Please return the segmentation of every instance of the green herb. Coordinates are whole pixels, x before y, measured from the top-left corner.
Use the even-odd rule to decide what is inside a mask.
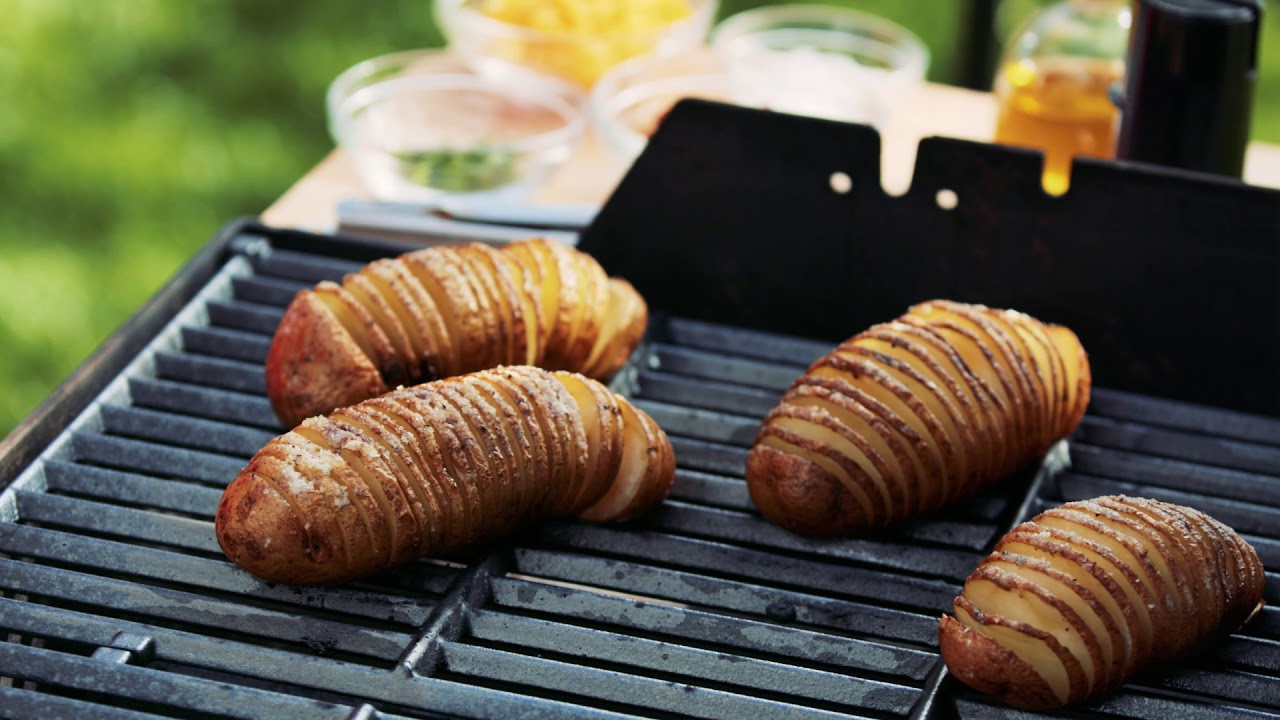
[[[464,150],[442,149],[423,151],[406,151],[394,155],[400,161],[402,175],[410,182],[435,189],[451,192],[471,192],[495,189],[511,182],[516,178],[516,165],[514,155],[508,147],[477,146]]]

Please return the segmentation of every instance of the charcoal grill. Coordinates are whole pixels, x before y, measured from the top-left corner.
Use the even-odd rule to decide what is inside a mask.
[[[262,363],[275,325],[295,290],[404,248],[351,238],[315,236],[242,222],[232,224],[0,448],[0,575],[0,717],[268,717],[397,718],[401,717],[1024,718],[1030,715],[994,704],[948,678],[936,651],[936,622],[970,571],[1009,526],[1061,501],[1115,492],[1136,493],[1198,506],[1235,527],[1258,549],[1267,568],[1267,608],[1250,627],[1172,671],[1147,676],[1071,716],[1280,718],[1280,420],[1113,390],[1097,389],[1088,416],[1070,443],[1056,447],[1039,466],[953,508],[868,539],[814,542],[765,523],[753,510],[740,473],[758,421],[796,375],[831,343],[662,312],[655,313],[645,342],[614,382],[670,434],[679,462],[673,495],[661,509],[619,528],[555,521],[451,561],[421,560],[381,576],[327,590],[263,584],[229,564],[217,549],[211,520],[222,488],[265,441],[281,431],[263,394]],[[583,238],[587,248],[609,260],[601,238],[616,216]]]

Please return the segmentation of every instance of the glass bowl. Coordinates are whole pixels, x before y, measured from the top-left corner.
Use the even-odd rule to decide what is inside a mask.
[[[711,45],[728,70],[736,99],[742,104],[839,120],[882,124],[902,98],[923,82],[929,63],[929,51],[915,34],[890,21],[850,9],[816,5],[781,5],[745,11],[723,21],[712,33]]]
[[[430,51],[414,51],[375,58],[348,69],[331,84],[327,97],[329,127],[334,140],[348,152],[368,189],[379,199],[425,203],[448,197],[480,198],[523,194],[542,184],[571,157],[582,137],[584,126],[580,94],[566,84],[548,78],[514,83],[469,73],[454,62],[436,60]]]
[[[673,105],[681,99],[698,98],[728,102],[732,100],[728,77],[715,55],[707,51],[666,57],[643,57],[629,60],[605,74],[592,90],[588,105],[588,113],[597,135],[615,158],[628,165],[642,152],[649,138]]]
[[[559,77],[583,88],[589,88],[609,69],[630,58],[648,54],[667,55],[682,52],[701,45],[706,38],[717,8],[717,0],[686,0],[690,12],[685,17],[653,27],[643,24],[643,16],[627,15],[625,7],[639,13],[645,4],[632,1],[620,6],[619,14],[609,19],[613,27],[590,27],[604,21],[606,4],[598,0],[578,0],[583,3],[600,3],[579,6],[575,14],[580,26],[571,30],[544,31],[497,20],[483,12],[484,6],[493,0],[435,0],[436,16],[451,48],[482,74],[498,76],[518,75],[527,70]],[[554,14],[556,3],[550,3],[544,9]],[[571,6],[574,0],[564,0],[560,5]],[[582,9],[595,9],[595,15]]]

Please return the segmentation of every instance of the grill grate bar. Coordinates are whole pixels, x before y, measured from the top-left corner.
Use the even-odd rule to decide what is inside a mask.
[[[211,488],[89,466],[50,460],[44,465],[45,478],[50,490],[89,496],[99,500],[138,505],[208,517],[213,517],[222,492]]]
[[[273,278],[262,276],[245,276],[232,279],[233,295],[239,300],[278,307],[285,307],[299,290],[311,287],[314,283],[295,280]]]
[[[1236,635],[1226,639],[1213,651],[1212,655],[1223,662],[1244,669],[1263,672],[1273,675],[1280,675],[1280,642]]]
[[[1259,443],[1272,446],[1280,444],[1280,420],[1276,419],[1169,400],[1154,398],[1103,388],[1096,388],[1091,393],[1090,414],[1099,417],[1130,421],[1205,435]]]
[[[1259,706],[1280,711],[1280,683],[1276,683],[1276,678],[1238,671],[1226,671],[1215,668],[1177,669],[1162,673],[1158,677],[1158,687],[1178,691],[1184,691],[1206,696],[1223,698],[1238,703]]]
[[[843,539],[811,539],[791,533],[752,514],[697,507],[669,499],[664,505],[641,521],[643,526],[666,532],[676,531],[720,540],[811,554],[819,557],[854,561],[875,567],[885,567],[909,573],[963,580],[981,557],[974,553],[904,544],[890,537],[883,540]],[[953,542],[954,546],[977,552],[993,539],[995,529],[956,523],[913,524],[902,536],[918,540],[919,531],[933,529],[944,532],[953,527],[962,542]],[[979,531],[966,538],[962,535],[975,526]]]
[[[708,441],[724,443],[749,449],[759,429],[759,419],[689,408],[641,399],[637,399],[634,404],[645,411],[668,433]]]
[[[754,509],[746,485],[741,479],[678,467],[670,498],[696,502],[702,505],[715,506],[737,510],[749,511]]]
[[[225,561],[203,558],[152,548],[130,545],[115,541],[83,537],[60,531],[10,524],[0,524],[0,552],[19,557],[28,557],[105,572],[259,598],[414,626],[420,625],[426,621],[432,606],[423,599],[343,587],[317,592],[307,588],[264,584]],[[422,590],[439,595],[448,582],[448,577],[428,577],[422,584]]]
[[[265,363],[271,340],[260,335],[221,328],[188,326],[182,329],[182,346],[187,352],[257,364]]]
[[[1170,489],[1212,495],[1219,497],[1280,506],[1280,485],[1275,478],[1234,470],[1104,448],[1078,443],[1071,446],[1072,469],[1081,474],[1106,477],[1164,487]]]
[[[114,619],[100,618],[79,612],[0,599],[0,623],[18,632],[47,636],[54,632],[60,637],[91,645],[108,645],[116,633],[122,631],[155,638],[156,659],[303,688],[357,697],[377,697],[380,703],[462,717],[527,718],[593,717],[618,718],[615,714],[414,675],[406,675],[357,664],[200,635],[179,630]],[[153,683],[162,692],[173,692],[173,684],[158,676]],[[8,663],[0,659],[0,674],[16,674]],[[0,649],[12,645],[0,642]],[[97,667],[118,667],[100,663]]]
[[[666,373],[641,371],[638,377],[635,397],[660,401],[675,405],[682,405],[756,418],[762,417],[771,410],[782,396],[776,392],[704,379],[693,380]]]
[[[211,522],[92,502],[63,496],[17,491],[15,495],[20,516],[24,521],[37,522],[52,526],[70,527],[79,530],[166,545],[171,547],[220,555]]]
[[[852,708],[906,714],[919,693],[919,689],[872,680],[851,683],[846,675],[667,642],[490,611],[477,611],[470,616],[470,627],[473,637],[498,643],[526,646],[584,660],[616,663],[636,668],[643,672],[671,675],[744,688],[768,688],[778,694]]]
[[[1274,720],[1276,715],[1263,711],[1193,700],[1180,700],[1121,691],[1106,702],[1086,706],[1083,710],[1093,717],[1130,718],[1137,720],[1149,720],[1153,718],[1164,720],[1199,720],[1209,717],[1219,720]],[[960,717],[997,720],[1036,720],[1043,715],[985,702],[972,693],[967,694],[955,702]]]
[[[669,437],[680,467],[739,477],[743,477],[747,454],[747,448],[734,447],[676,436]]]
[[[700,607],[726,610],[779,620],[792,620],[809,625],[848,631],[867,636],[930,646],[936,642],[937,617],[878,605],[826,597],[798,591],[768,587],[740,581],[732,581],[696,573],[649,567],[623,561],[603,561],[566,554],[520,549],[516,554],[519,569],[522,573],[692,604]]]
[[[211,324],[222,327],[256,333],[271,337],[283,316],[283,310],[278,308],[237,301],[228,302],[211,300],[207,303],[207,307]]]
[[[59,696],[22,691],[0,685],[0,711],[4,717],[19,718],[93,718],[97,720],[164,720],[164,716],[141,712],[137,710],[113,707]]]
[[[737,354],[754,359],[790,365],[795,369],[802,369],[831,350],[833,344],[800,337],[788,336],[682,318],[669,318],[665,325],[668,334],[680,345],[715,351],[733,350]]]
[[[225,421],[280,431],[279,423],[267,399],[229,392],[196,387],[168,381],[143,378],[130,378],[129,389],[135,405],[156,409],[182,413],[201,418]]]
[[[247,458],[239,459],[207,452],[121,438],[90,432],[78,432],[72,435],[72,449],[77,462],[95,463],[111,467],[222,485],[226,485],[244,466]]]
[[[1126,422],[1119,422],[1096,418],[1085,418],[1077,432],[1081,441],[1115,450],[1126,450],[1187,461],[1206,466],[1215,466],[1280,476],[1280,446],[1266,446],[1185,432],[1167,430]]]
[[[795,368],[757,361],[725,356],[722,351],[718,353],[684,348],[654,342],[650,348],[650,367],[669,373],[707,380],[731,383],[780,393],[790,386],[798,373]]]
[[[364,263],[355,261],[327,257],[268,246],[263,252],[249,251],[248,256],[257,275],[287,280],[299,281],[307,285],[314,284],[322,280],[340,281],[345,274],[359,270]]]
[[[494,600],[500,606],[514,610],[525,611],[637,630],[646,633],[732,647],[754,653],[900,678],[905,682],[923,682],[935,657],[929,652],[873,641],[818,632],[741,617],[731,616],[684,607],[673,607],[648,601],[609,596],[583,590],[512,578],[500,578],[493,583]]]
[[[451,642],[443,644],[445,661],[450,672],[532,688],[538,688],[668,713],[678,713],[697,718],[739,720],[744,716],[757,715],[782,720],[786,718],[849,719],[848,715],[735,694],[705,687],[546,659],[534,658],[504,651]]]
[[[262,717],[282,718],[346,718],[352,709],[308,699],[301,696],[218,682],[124,664],[116,664],[8,643],[0,643],[0,665],[23,678],[81,691],[117,696],[196,712],[221,714],[247,718]]]
[[[276,434],[272,432],[221,422],[197,419],[169,413],[133,407],[103,405],[101,409],[104,430],[108,433],[142,440],[242,457],[246,461]]]
[[[808,591],[823,591],[886,603],[902,604],[930,612],[950,601],[959,587],[954,583],[898,574],[886,571],[780,555],[716,542],[643,531],[623,531],[590,526],[551,524],[538,533],[539,537],[552,539],[576,549],[589,549],[595,554],[613,555],[699,570],[710,568],[718,574],[803,588]]]
[[[205,595],[96,576],[84,573],[53,569],[32,564],[0,559],[0,586],[14,592],[80,604],[88,604],[124,612],[135,612],[159,618],[313,647],[319,647],[393,661],[412,636],[407,633],[371,628],[215,599]]]
[[[249,363],[182,353],[157,352],[155,356],[157,377],[164,379],[173,380],[262,396],[265,392],[265,382],[262,363]]]

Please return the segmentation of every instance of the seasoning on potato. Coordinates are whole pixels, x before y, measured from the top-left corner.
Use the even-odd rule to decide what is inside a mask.
[[[540,520],[572,516],[597,523],[626,520],[663,502],[674,480],[675,462],[669,439],[649,416],[596,381],[571,373],[519,366],[499,368],[398,390],[306,422],[267,443],[227,487],[217,510],[215,528],[219,545],[231,560],[264,580],[304,585],[337,583],[391,568],[420,556],[444,554],[486,542]]]
[[[1054,443],[1070,434],[1081,420],[1089,399],[1091,380],[1087,355],[1073,332],[1064,327],[1044,324],[1022,313],[945,301],[932,301],[915,306],[897,320],[875,326],[851,338],[814,363],[792,385],[775,408],[766,416],[748,457],[746,477],[753,502],[766,518],[796,533],[814,536],[842,536],[862,533],[933,510],[994,483],[1041,456]]]
[[[1066,504],[1047,511],[1007,533],[969,577],[953,606],[954,617],[943,615],[939,627],[940,652],[950,672],[969,686],[1023,709],[1049,709],[1094,698],[1117,688],[1133,673],[1149,665],[1181,659],[1213,636],[1229,633],[1248,621],[1262,606],[1265,581],[1262,563],[1254,549],[1230,528],[1195,509],[1149,499],[1112,496]]]

